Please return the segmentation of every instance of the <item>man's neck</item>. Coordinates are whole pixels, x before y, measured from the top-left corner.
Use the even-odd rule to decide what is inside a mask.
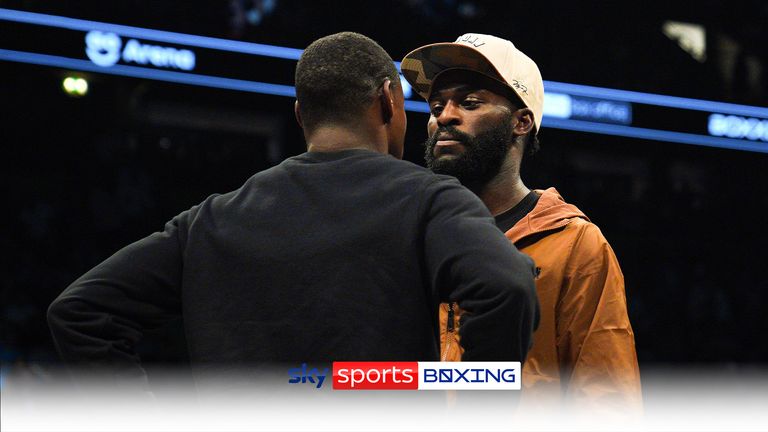
[[[379,142],[370,134],[349,128],[334,126],[319,127],[306,137],[308,151],[313,152],[333,152],[354,149],[364,149],[382,153],[386,153],[386,145]]]
[[[497,176],[486,185],[478,195],[494,217],[499,215],[511,209],[521,201],[530,191],[523,183],[519,175],[505,175],[501,173]]]

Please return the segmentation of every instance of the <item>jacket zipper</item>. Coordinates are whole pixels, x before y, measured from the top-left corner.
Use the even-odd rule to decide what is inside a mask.
[[[445,345],[441,357],[441,361],[446,361],[447,356],[449,347],[455,340],[454,329],[455,331],[454,312],[454,303],[452,302],[448,304],[447,327],[447,331],[445,341]]]

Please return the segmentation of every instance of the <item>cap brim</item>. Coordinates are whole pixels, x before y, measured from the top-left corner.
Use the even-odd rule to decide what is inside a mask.
[[[437,43],[416,48],[404,57],[401,63],[401,71],[406,79],[417,93],[425,99],[429,98],[434,80],[443,72],[450,70],[461,69],[480,73],[508,85],[502,76],[495,67],[481,52],[467,45],[455,43]]]

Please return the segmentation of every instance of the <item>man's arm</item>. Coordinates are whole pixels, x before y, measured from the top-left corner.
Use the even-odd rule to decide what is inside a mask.
[[[463,361],[524,361],[531,344],[534,327],[538,317],[538,303],[534,282],[534,267],[531,259],[520,253],[498,229],[487,209],[476,196],[456,182],[443,180],[433,182],[425,235],[426,262],[432,286],[440,289],[440,301],[455,302],[464,311],[460,328],[460,339],[464,350]]]
[[[642,408],[642,400],[639,371],[633,333],[628,317],[623,276],[614,252],[597,227],[591,224],[584,226],[583,232],[575,244],[566,268],[566,279],[558,306],[557,323],[557,339],[559,362],[564,366],[561,376],[568,404],[587,405],[597,408],[616,408],[623,411]]]
[[[54,341],[64,362],[81,366],[95,366],[125,378],[144,377],[144,372],[133,346],[142,338],[143,330],[157,326],[180,314],[180,291],[182,268],[182,259],[178,223],[188,213],[186,212],[166,224],[164,231],[155,233],[122,249],[75,281],[58,296],[48,309],[48,321]]]

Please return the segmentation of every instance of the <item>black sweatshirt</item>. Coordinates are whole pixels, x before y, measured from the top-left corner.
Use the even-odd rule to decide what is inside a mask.
[[[466,360],[523,360],[530,344],[537,305],[531,260],[517,251],[502,234],[482,202],[453,178],[436,175],[411,163],[366,150],[350,150],[332,153],[307,152],[251,177],[238,191],[212,196],[169,221],[164,229],[124,248],[76,280],[49,306],[48,319],[58,350],[65,361],[114,367],[144,375],[134,348],[143,331],[182,315],[192,364],[252,364],[256,362],[370,360],[438,360],[438,303],[452,300],[467,312],[460,332]]]

